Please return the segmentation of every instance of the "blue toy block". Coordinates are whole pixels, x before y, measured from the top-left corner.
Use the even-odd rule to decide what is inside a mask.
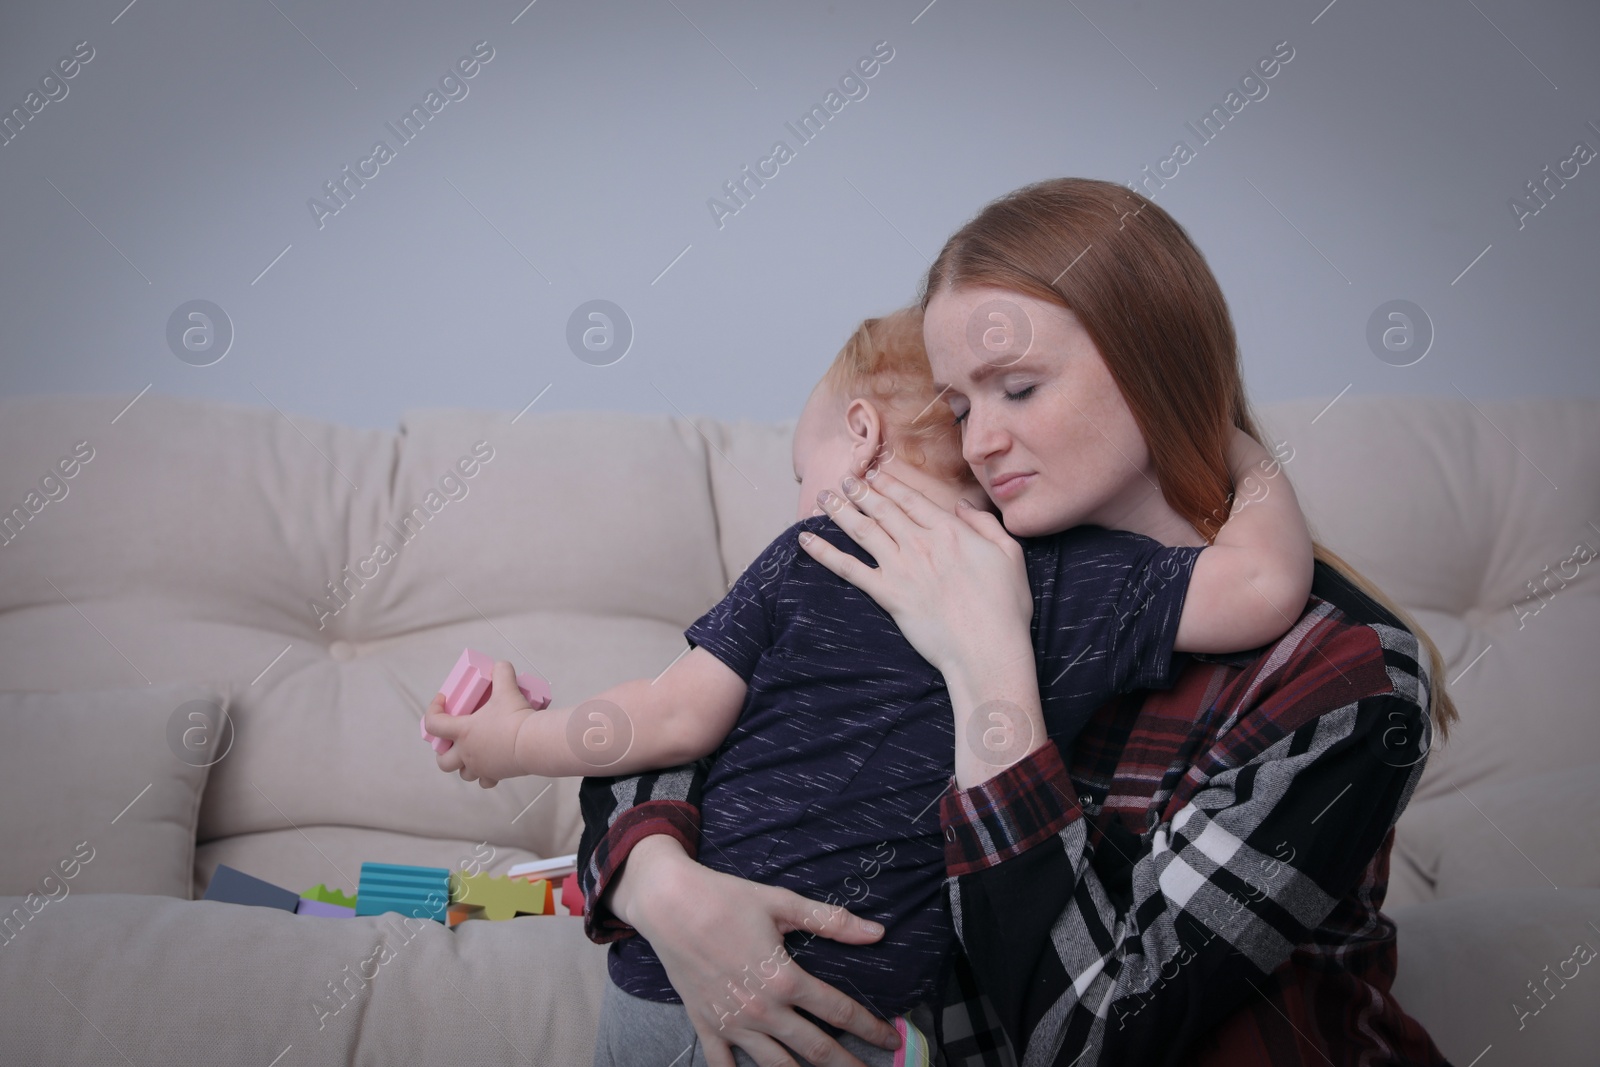
[[[450,894],[449,869],[372,863],[362,863],[357,895],[356,916],[378,915],[391,910],[410,917],[428,918],[446,924]]]
[[[251,876],[225,865],[219,865],[202,899],[231,903],[275,908],[292,913],[296,911],[299,900],[298,894]]]

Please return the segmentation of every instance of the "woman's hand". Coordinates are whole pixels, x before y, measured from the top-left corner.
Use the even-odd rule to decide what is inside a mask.
[[[873,557],[878,568],[871,568],[819,538],[801,534],[801,546],[822,565],[867,593],[892,616],[904,636],[927,661],[946,675],[992,665],[995,654],[1015,655],[1020,647],[1031,650],[1032,597],[1021,547],[993,514],[963,505],[953,514],[935,505],[923,494],[876,467],[865,482],[848,476],[842,484],[846,500],[825,489],[818,502],[840,528]]]
[[[714,871],[690,859],[676,839],[659,834],[636,843],[606,896],[614,912],[649,941],[687,1009],[710,1067],[735,1067],[731,1046],[739,1047],[765,1067],[798,1067],[789,1049],[817,1067],[861,1067],[865,1065],[795,1009],[802,1009],[869,1042],[891,1050],[900,1044],[894,1028],[845,994],[804,971],[783,948],[783,935],[803,930],[848,944],[870,944],[882,936],[882,928],[837,907],[816,902],[784,889],[763,885]]]
[[[1049,742],[1043,719],[1030,626],[1034,606],[1021,547],[992,514],[959,505],[955,514],[944,511],[915,489],[878,469],[869,484],[850,477],[843,484],[848,501],[825,490],[819,502],[836,523],[878,562],[874,569],[810,533],[801,534],[801,546],[821,564],[868,594],[891,615],[905,638],[943,675],[951,700],[956,741],[954,762],[957,787],[968,790]]]

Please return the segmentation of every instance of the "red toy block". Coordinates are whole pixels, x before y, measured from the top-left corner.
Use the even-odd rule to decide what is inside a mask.
[[[562,902],[571,916],[582,916],[584,912],[584,897],[579,884],[578,876],[576,872],[570,874],[563,880],[561,892]]]
[[[493,658],[469,648],[464,651],[440,689],[445,698],[445,711],[451,715],[471,714],[483,706],[489,699],[492,689]],[[516,676],[518,687],[533,708],[542,710],[551,703],[551,692],[547,683],[535,675],[524,673]],[[419,721],[421,735],[439,754],[446,751],[454,744],[450,740],[434,737],[427,732],[425,721]]]

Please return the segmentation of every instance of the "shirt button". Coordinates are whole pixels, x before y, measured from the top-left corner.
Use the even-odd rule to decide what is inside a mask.
[[[356,657],[356,650],[352,643],[342,640],[336,640],[329,645],[329,653],[333,658],[341,662],[348,662]]]

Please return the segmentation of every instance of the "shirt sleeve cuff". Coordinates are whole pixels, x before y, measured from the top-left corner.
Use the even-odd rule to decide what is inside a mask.
[[[945,855],[948,876],[956,877],[984,870],[1022,853],[1059,833],[1062,828],[1083,815],[1058,745],[1051,741],[986,781],[966,790],[957,789],[952,777],[951,788],[941,799],[940,814],[945,836]]]
[[[677,839],[691,859],[697,858],[700,814],[696,806],[676,800],[646,801],[626,811],[613,822],[596,848],[591,861],[595,874],[593,880],[585,880],[584,933],[595,943],[607,943],[635,935],[636,930],[600,903],[616,872],[622,867],[635,844],[649,836],[663,834]]]

